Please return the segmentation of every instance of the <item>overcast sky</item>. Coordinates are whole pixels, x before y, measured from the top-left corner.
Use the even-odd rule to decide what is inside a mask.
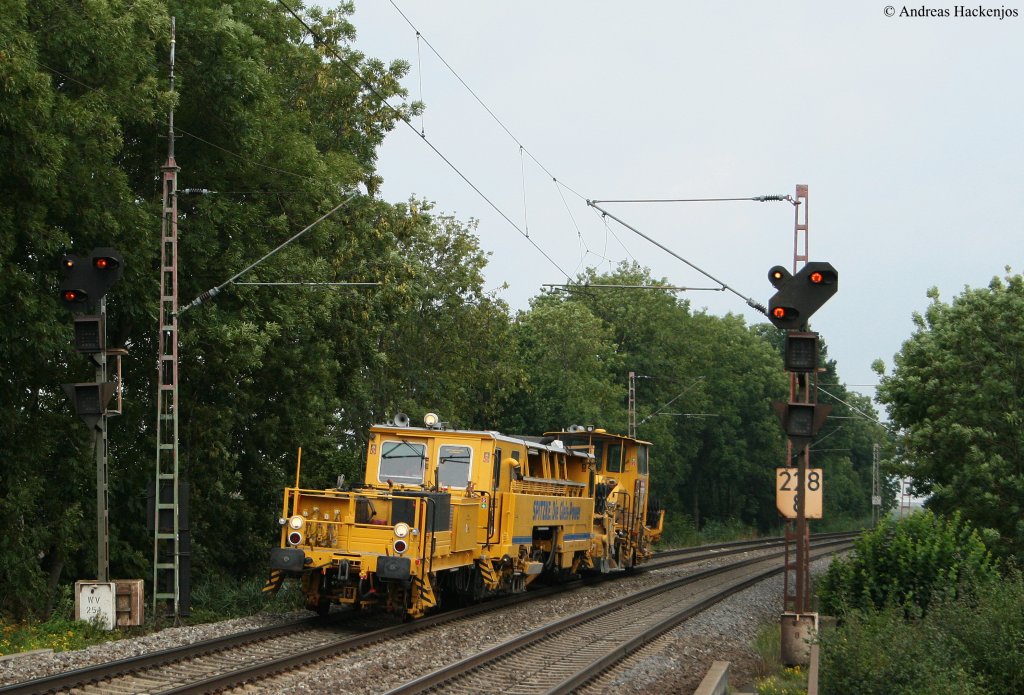
[[[744,197],[793,193],[797,184],[809,185],[809,258],[833,263],[840,275],[840,291],[810,321],[827,342],[844,382],[871,396],[876,379],[869,366],[878,357],[888,364],[913,330],[911,314],[927,307],[926,290],[935,285],[947,302],[968,286],[984,286],[1007,266],[1022,272],[1024,129],[1024,3],[990,5],[1017,12],[1017,17],[956,18],[954,4],[930,4],[927,8],[949,10],[950,17],[901,18],[902,4],[886,17],[886,3],[756,2],[396,1],[398,7],[516,138],[510,137],[416,34],[389,0],[356,0],[357,48],[373,58],[408,60],[413,67],[403,84],[427,105],[422,124],[426,137],[554,261],[549,261],[404,124],[388,137],[378,159],[385,198],[396,203],[414,194],[463,219],[478,218],[481,246],[491,254],[486,283],[515,309],[524,309],[545,283],[562,283],[588,265],[606,269],[631,257],[674,285],[708,287],[716,284],[627,229],[598,215],[580,199]],[[604,207],[742,294],[765,304],[773,292],[766,275],[772,265],[792,266],[794,209],[789,203],[730,202],[646,205],[609,203]],[[702,292],[681,295],[713,314],[738,313],[754,324],[765,320],[731,292]],[[566,187],[557,186],[517,142]]]

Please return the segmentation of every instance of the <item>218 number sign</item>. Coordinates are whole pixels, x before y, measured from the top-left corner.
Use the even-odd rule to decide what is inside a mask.
[[[779,512],[785,519],[797,519],[797,502],[798,468],[776,468],[776,505]],[[805,491],[807,495],[805,506],[805,518],[812,519],[822,519],[822,502],[823,474],[822,469],[808,469],[806,472]]]

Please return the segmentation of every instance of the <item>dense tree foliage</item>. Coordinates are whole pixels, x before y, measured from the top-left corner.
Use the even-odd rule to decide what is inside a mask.
[[[878,399],[887,406],[893,426],[901,433],[902,464],[896,470],[913,478],[917,493],[930,496],[926,506],[940,513],[960,512],[1008,554],[1024,551],[1024,428],[1024,290],[1024,277],[1018,274],[992,280],[987,288],[966,290],[949,304],[940,301],[935,288],[928,293],[932,301],[923,315],[914,315],[916,330],[897,353],[893,373],[882,378]],[[884,366],[876,362],[880,374]]]
[[[403,411],[417,417],[432,409],[453,425],[534,434],[579,422],[627,431],[626,373],[636,371],[639,435],[655,443],[653,487],[679,520],[737,520],[766,528],[776,523],[771,472],[785,456],[783,437],[768,402],[786,397],[777,330],[694,311],[671,292],[579,289],[567,294],[543,294],[518,315],[482,289],[486,255],[475,238],[476,224],[444,215],[426,200],[393,205],[377,199],[376,150],[398,117],[416,114],[419,104],[385,108],[381,99],[405,97],[399,83],[408,66],[365,57],[353,48],[352,7],[301,10],[318,40],[281,6],[267,0],[94,0],[9,0],[0,19],[0,289],[13,309],[0,316],[0,524],[6,541],[0,549],[0,612],[20,616],[46,613],[58,584],[95,575],[95,468],[91,434],[72,415],[58,384],[92,379],[92,368],[70,348],[72,322],[57,300],[60,255],[113,245],[126,259],[126,275],[108,296],[108,343],[124,347],[124,415],[110,420],[111,569],[113,577],[150,577],[152,539],[146,529],[146,489],[154,477],[155,363],[159,277],[161,169],[167,155],[167,111],[174,104],[180,196],[179,294],[183,305],[244,269],[363,186],[337,213],[239,279],[246,282],[380,282],[376,288],[234,285],[180,315],[180,446],[182,471],[190,483],[194,576],[260,573],[274,535],[282,486],[293,479],[296,447],[303,446],[303,485],[326,486],[340,473],[359,478],[367,426]],[[850,423],[828,441],[847,452],[835,459],[837,511],[865,514],[872,431]],[[626,265],[604,275],[588,269],[579,279],[584,284],[653,284],[644,268]],[[176,93],[168,91],[170,16],[177,22]],[[841,389],[837,397],[870,411]]]

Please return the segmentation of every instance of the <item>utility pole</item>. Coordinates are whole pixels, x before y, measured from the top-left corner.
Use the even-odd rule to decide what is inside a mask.
[[[636,376],[635,372],[629,371],[628,394],[628,437],[635,438],[637,434],[636,411],[635,382]]]
[[[108,416],[105,406],[94,431],[97,475],[97,561],[98,567],[97,578],[99,582],[109,582],[109,493],[108,460]],[[106,297],[100,299],[99,307],[101,339],[103,347],[94,357],[96,364],[95,378],[98,384],[107,384],[107,362],[105,329],[106,323]]]
[[[877,527],[880,517],[881,499],[880,466],[880,445],[876,442],[873,446],[872,477],[872,490],[871,494],[872,510],[872,528]]]
[[[161,238],[161,273],[158,333],[156,455],[156,471],[153,495],[153,600],[154,612],[158,611],[161,603],[166,604],[166,614],[176,619],[189,614],[188,572],[188,530],[182,528],[182,507],[179,459],[179,443],[178,278],[178,258],[177,175],[179,169],[175,159],[174,111],[172,106],[169,116],[167,160],[161,169],[163,182]],[[175,18],[171,17],[170,88],[173,95],[175,87]]]

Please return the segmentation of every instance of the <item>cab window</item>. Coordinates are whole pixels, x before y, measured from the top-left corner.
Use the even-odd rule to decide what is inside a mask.
[[[380,482],[392,481],[393,483],[419,485],[423,483],[425,450],[425,445],[421,443],[414,443],[403,441],[384,441],[381,448],[381,458],[378,476]]]
[[[611,472],[621,472],[622,468],[621,460],[622,454],[622,447],[621,443],[610,444],[607,451],[606,471]]]
[[[467,446],[443,445],[439,449],[437,482],[440,486],[454,488],[465,488],[469,481],[471,458],[471,448]]]
[[[648,472],[648,447],[644,445],[639,446],[637,451],[638,473],[645,476]]]

